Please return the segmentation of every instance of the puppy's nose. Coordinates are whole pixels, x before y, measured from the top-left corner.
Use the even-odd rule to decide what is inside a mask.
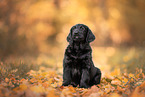
[[[75,31],[74,34],[77,35],[78,35],[79,31]]]

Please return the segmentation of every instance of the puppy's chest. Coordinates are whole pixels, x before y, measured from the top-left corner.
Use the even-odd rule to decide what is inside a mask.
[[[73,51],[72,54],[74,56],[77,58],[81,57],[85,52],[81,51]]]
[[[82,67],[80,66],[73,65],[71,71],[72,69],[72,76],[75,77],[79,77],[81,75]]]
[[[75,59],[79,59],[86,53],[88,53],[86,51],[82,50],[78,51],[70,51],[72,52],[68,54],[70,54],[70,57],[74,57]]]

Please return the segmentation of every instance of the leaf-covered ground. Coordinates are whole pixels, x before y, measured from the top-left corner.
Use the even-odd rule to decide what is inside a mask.
[[[62,75],[61,75],[56,72],[58,70],[48,69],[43,68],[43,70],[36,71],[32,70],[31,71],[27,73],[27,77],[23,78],[15,75],[16,74],[10,74],[5,78],[1,78],[0,85],[0,97],[145,97],[145,76],[141,69],[136,70],[136,73],[134,74],[129,74],[125,73],[121,74],[119,70],[114,70],[113,72],[104,74],[104,76],[101,80],[101,84],[100,84],[96,86],[92,86],[92,87],[88,89],[80,88],[77,87],[75,88],[71,86],[63,87],[61,86],[62,82]],[[17,72],[17,69],[14,71],[12,72]]]

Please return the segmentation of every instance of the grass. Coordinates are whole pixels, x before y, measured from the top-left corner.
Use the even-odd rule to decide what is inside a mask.
[[[20,79],[25,78],[27,77],[27,73],[31,70],[38,70],[38,66],[33,64],[18,63],[8,63],[10,64],[1,62],[0,65],[0,80],[4,80],[5,78],[9,78],[13,77],[18,78]]]
[[[115,68],[120,68],[120,69],[122,72],[127,71],[129,73],[135,73],[136,69],[136,68],[140,68],[144,71],[142,72],[145,73],[145,59],[144,61],[145,57],[145,50],[142,48],[123,48],[119,49],[121,48],[116,48],[116,51],[113,56],[112,56],[108,58],[108,62],[113,70]]]

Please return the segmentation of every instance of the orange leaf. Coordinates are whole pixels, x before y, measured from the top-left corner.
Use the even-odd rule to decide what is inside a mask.
[[[46,97],[59,97],[59,94],[58,96],[54,90],[50,90]]]
[[[129,82],[128,81],[128,79],[124,78],[122,81],[125,83]]]
[[[24,79],[23,77],[20,81],[21,82],[26,80]]]
[[[134,91],[131,96],[132,97],[145,97],[144,89],[143,89],[145,86],[145,80],[140,86],[136,87]],[[142,91],[144,92],[141,92]]]
[[[5,78],[5,82],[9,82],[9,78]]]
[[[111,84],[120,85],[121,83],[121,81],[117,79],[114,80],[113,81],[112,79]]]
[[[126,90],[124,89],[119,86],[117,86],[117,90],[120,91],[124,92]]]
[[[33,92],[40,93],[45,92],[45,89],[41,86],[32,86],[34,87],[30,87],[30,90],[35,91]]]
[[[120,95],[116,93],[112,93],[109,97],[122,97]]]
[[[65,86],[60,86],[61,89],[65,88],[63,87]]]
[[[135,77],[134,76],[134,74],[130,73],[129,76],[131,78]]]
[[[71,92],[74,93],[76,92],[75,88],[71,86],[68,87]]]
[[[12,78],[9,79],[15,81],[16,79],[12,77]]]
[[[21,84],[19,87],[21,88],[19,89],[23,91],[27,89],[27,86],[25,84]]]
[[[61,97],[69,97],[70,96],[71,97],[72,95],[72,91],[67,87],[66,87],[62,90]]]
[[[112,72],[111,73],[110,75],[113,76],[120,75],[120,69],[116,69]]]
[[[48,82],[44,82],[43,84],[42,82],[42,86],[46,88],[49,86]]]
[[[145,86],[145,81],[138,87],[140,87],[144,88]]]

